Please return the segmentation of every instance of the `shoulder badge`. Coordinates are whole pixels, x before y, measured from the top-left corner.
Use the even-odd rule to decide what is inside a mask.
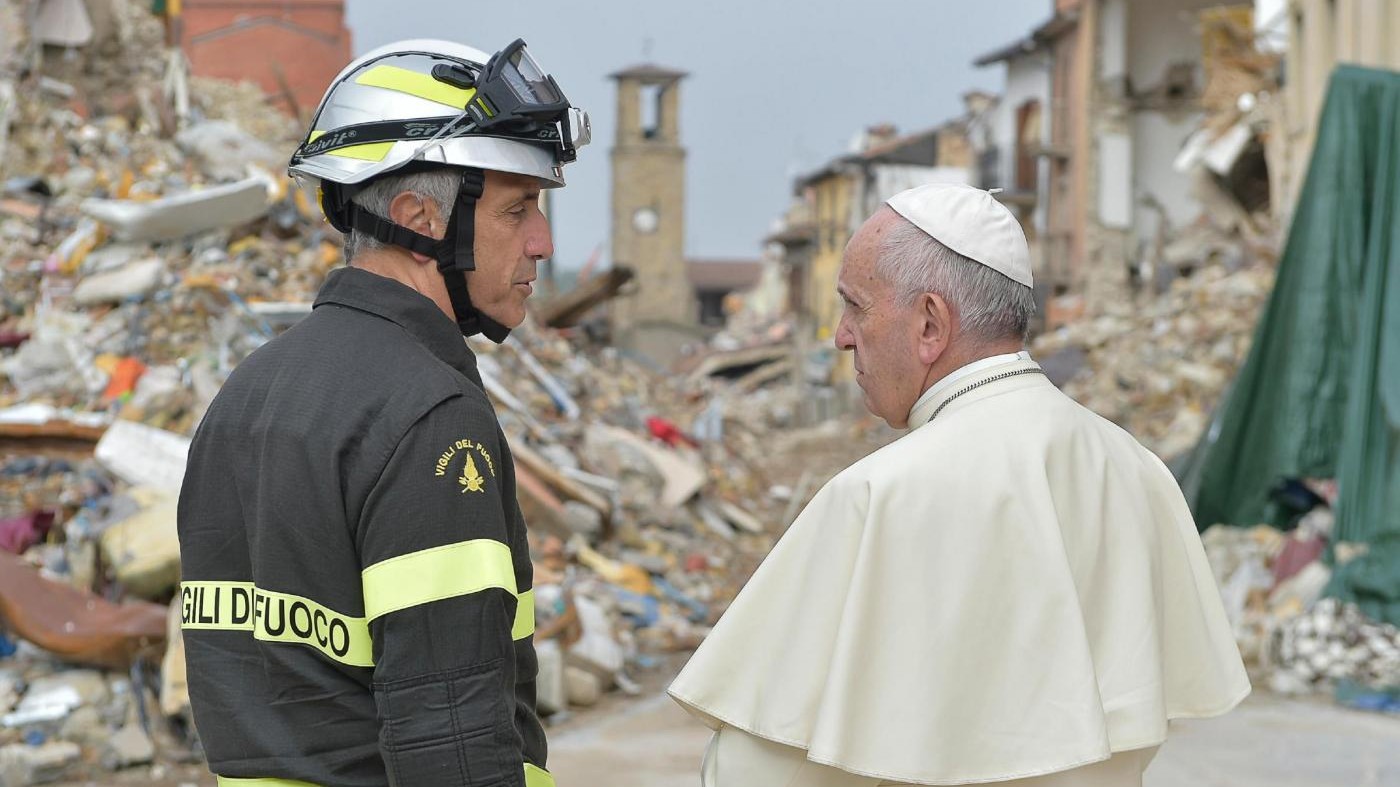
[[[454,441],[436,460],[433,472],[435,477],[447,477],[460,464],[460,469],[454,473],[462,494],[470,493],[480,493],[485,491],[486,479],[476,460],[480,459],[490,477],[495,477],[494,461],[486,447],[478,441],[464,438]]]

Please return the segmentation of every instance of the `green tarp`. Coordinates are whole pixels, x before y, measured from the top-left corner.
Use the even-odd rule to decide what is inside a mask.
[[[1384,533],[1400,533],[1400,73],[1340,66],[1332,77],[1309,168],[1280,263],[1275,288],[1257,327],[1249,355],[1208,432],[1181,478],[1199,525],[1283,523],[1269,505],[1269,490],[1285,477],[1335,478],[1340,486],[1333,541],[1376,542]]]
[[[1368,544],[1368,552],[1336,567],[1324,594],[1356,605],[1370,619],[1400,625],[1400,533],[1391,532],[1382,534]]]

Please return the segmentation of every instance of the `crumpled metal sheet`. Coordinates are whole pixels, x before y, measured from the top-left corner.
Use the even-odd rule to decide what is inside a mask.
[[[0,552],[0,617],[9,631],[65,660],[75,663],[117,669],[128,669],[140,653],[161,651],[166,637],[166,607],[139,601],[115,604],[63,584],[46,579],[21,558]]]

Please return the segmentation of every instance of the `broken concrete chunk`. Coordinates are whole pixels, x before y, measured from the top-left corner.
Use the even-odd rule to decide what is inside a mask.
[[[37,12],[33,18],[32,34],[36,40],[44,44],[63,47],[78,47],[85,46],[93,40],[94,28],[85,3],[81,0],[39,0]]]
[[[102,746],[111,735],[111,731],[98,708],[91,706],[83,706],[73,710],[63,721],[58,731],[58,737],[62,740],[74,742],[86,747]]]
[[[693,455],[657,445],[628,431],[603,424],[591,424],[586,433],[586,441],[594,455],[602,460],[608,475],[620,477],[626,472],[641,473],[659,478],[661,482],[660,500],[665,505],[673,507],[681,505],[700,491],[706,480],[705,468]]]
[[[596,704],[601,697],[602,691],[601,681],[593,673],[575,666],[564,666],[564,673],[565,693],[570,704],[586,707]]]
[[[2,669],[0,673],[0,711],[8,712],[16,706],[20,698],[23,681],[21,673],[15,669]]]
[[[106,701],[109,695],[106,679],[100,673],[89,670],[73,670],[33,680],[16,709],[0,719],[5,727],[20,727],[32,724],[63,719],[80,707],[97,705]]]
[[[106,743],[101,758],[102,765],[109,770],[117,770],[137,765],[147,764],[153,761],[155,754],[155,746],[151,739],[138,724],[128,724],[110,737]]]
[[[71,690],[80,700],[82,705],[99,705],[109,700],[111,694],[106,678],[102,672],[96,670],[78,669],[71,669],[33,680],[30,684],[25,697],[26,702],[33,695],[37,701],[43,702],[43,696]]]
[[[7,376],[21,397],[28,398],[51,392],[83,388],[84,382],[68,343],[62,339],[47,339],[32,339],[21,346],[13,356],[0,362],[0,374]]]
[[[182,617],[181,600],[178,593],[171,603],[167,621],[167,647],[161,665],[161,677],[160,704],[162,712],[168,717],[188,717],[190,710],[190,702],[184,644],[181,626]]]
[[[177,495],[183,480],[190,439],[165,430],[119,419],[110,426],[95,449],[96,459],[112,473],[132,485],[150,487]]]
[[[249,310],[275,330],[283,330],[295,324],[311,314],[313,306],[312,301],[297,301],[293,302],[253,302],[248,304]]]
[[[537,693],[537,708],[542,715],[550,715],[566,710],[568,702],[564,676],[563,654],[558,641],[548,640],[535,644],[538,661],[538,669],[536,685]]]
[[[720,512],[728,522],[737,527],[750,533],[757,534],[764,532],[764,527],[763,523],[747,511],[734,504],[721,499],[716,502]]]
[[[87,276],[79,283],[73,294],[74,301],[83,307],[106,303],[118,303],[129,299],[146,297],[157,289],[165,271],[164,265],[158,258],[131,263],[123,267]]]
[[[217,180],[236,180],[246,176],[248,165],[253,164],[269,168],[277,166],[286,157],[261,140],[246,132],[232,122],[221,120],[214,120],[198,123],[187,128],[176,135],[175,141],[182,150],[197,160],[206,174]]]
[[[170,592],[178,584],[180,575],[180,556],[177,525],[177,497],[164,491],[148,488],[135,488],[130,493],[141,507],[137,512],[107,528],[100,537],[103,559],[114,573],[118,582],[130,593],[140,598],[155,599]]]
[[[163,241],[192,236],[212,229],[235,226],[262,216],[268,209],[268,181],[262,177],[253,177],[238,182],[196,190],[152,201],[114,200],[91,198],[83,201],[80,208],[85,214],[108,225],[116,236],[124,240]]]
[[[590,538],[596,538],[602,534],[604,526],[604,518],[602,513],[594,507],[576,501],[572,500],[564,502],[564,519],[571,532],[583,535]]]
[[[111,244],[93,250],[84,259],[82,267],[83,273],[87,275],[120,269],[151,253],[148,246],[139,244]]]
[[[54,741],[36,747],[23,744],[12,744],[0,747],[0,784],[4,787],[25,787],[55,781],[62,777],[81,760],[81,749],[77,743]]]

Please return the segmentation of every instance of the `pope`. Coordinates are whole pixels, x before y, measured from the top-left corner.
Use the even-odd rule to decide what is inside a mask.
[[[899,193],[864,223],[847,247],[837,282],[844,309],[835,338],[838,348],[851,352],[868,410],[908,434],[842,471],[823,487],[785,534],[669,689],[673,698],[715,730],[701,770],[705,787],[858,787],[1003,783],[1021,787],[1137,787],[1174,720],[1227,713],[1251,690],[1191,514],[1169,470],[1128,434],[1060,393],[1023,347],[1034,305],[1027,239],[1015,218],[991,193],[966,186],[928,185]]]

